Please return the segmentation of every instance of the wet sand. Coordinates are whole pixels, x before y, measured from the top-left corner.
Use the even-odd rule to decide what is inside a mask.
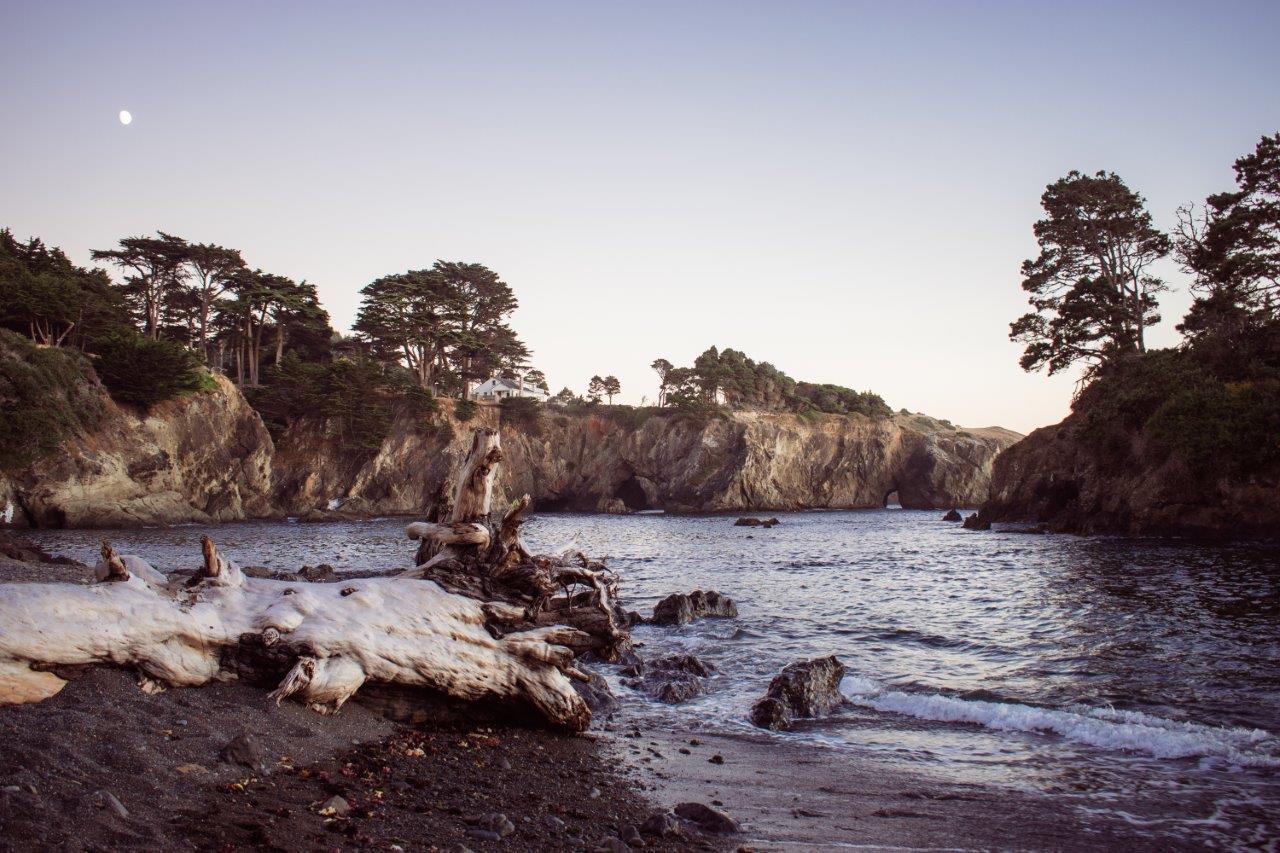
[[[1129,831],[1122,825],[1086,824],[1073,810],[1049,797],[943,781],[862,760],[829,747],[755,733],[724,734],[630,725],[610,734],[609,746],[632,777],[645,786],[648,795],[658,801],[694,800],[718,805],[741,822],[744,830],[740,842],[757,850],[802,851],[831,849],[1048,850],[1123,849],[1128,851],[1180,849],[1175,844]]]

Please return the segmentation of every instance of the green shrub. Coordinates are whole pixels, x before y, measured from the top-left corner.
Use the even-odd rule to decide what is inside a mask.
[[[509,426],[532,435],[540,435],[542,430],[542,406],[536,399],[523,397],[510,397],[500,400],[500,421],[502,425]]]
[[[440,407],[438,402],[430,391],[415,383],[403,388],[400,395],[405,411],[417,417],[430,417],[439,413]]]
[[[639,430],[653,416],[660,414],[663,410],[656,407],[638,407],[618,405],[599,407],[598,413],[624,428],[632,431]]]
[[[1280,467],[1280,379],[1252,383],[1231,383],[1196,387],[1177,392],[1157,409],[1146,425],[1152,453],[1157,459],[1173,455],[1185,461],[1192,472],[1203,479],[1228,476],[1243,476]]]
[[[454,413],[455,417],[460,423],[464,423],[468,422],[474,418],[478,410],[478,406],[475,401],[468,399],[460,399],[455,402]]]
[[[335,420],[340,442],[355,449],[370,450],[377,449],[389,433],[392,420],[392,405],[398,398],[397,393],[386,385],[380,365],[366,360],[341,358],[329,363],[304,362],[288,354],[280,364],[267,369],[264,375],[264,387],[244,389],[251,404],[259,411],[271,432],[277,436],[289,425],[303,417]]]
[[[181,345],[165,339],[153,340],[131,331],[119,331],[96,342],[94,347],[98,356],[94,369],[112,397],[119,402],[147,407],[178,396],[210,389],[210,380],[198,357]]]
[[[96,426],[106,414],[103,399],[92,379],[92,371],[85,357],[75,350],[41,348],[19,335],[0,329],[0,469],[20,468],[57,448],[61,442],[76,432]]]

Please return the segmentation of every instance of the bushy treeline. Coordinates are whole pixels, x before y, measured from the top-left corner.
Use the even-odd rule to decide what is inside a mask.
[[[665,359],[656,359],[652,365],[659,377],[659,405],[685,410],[694,410],[722,406],[732,409],[750,409],[804,413],[859,414],[877,418],[889,417],[891,410],[878,394],[857,391],[843,386],[796,381],[768,362],[756,362],[740,351],[732,349],[719,350],[714,346],[700,354],[691,367],[677,367]]]
[[[210,373],[223,373],[239,385],[275,433],[303,417],[334,419],[348,444],[363,448],[378,446],[397,410],[434,418],[437,393],[464,397],[474,384],[496,374],[546,388],[546,378],[528,364],[529,352],[506,321],[518,305],[511,288],[482,264],[436,262],[433,267],[379,278],[364,289],[354,337],[344,338],[333,330],[313,285],[251,267],[238,250],[164,233],[122,238],[115,247],[93,251],[92,258],[118,270],[118,282],[104,270],[78,267],[61,251],[34,237],[22,243],[8,229],[0,230],[0,327],[26,337],[38,347],[82,351],[116,401],[146,407],[166,399],[214,386]],[[460,415],[469,419],[471,402],[464,400]]]
[[[1076,365],[1084,365],[1084,385],[1072,407],[1083,423],[1085,438],[1106,465],[1161,464],[1174,457],[1203,481],[1280,472],[1280,135],[1267,136],[1234,164],[1236,187],[1179,210],[1177,231],[1170,236],[1156,230],[1141,198],[1110,172],[1089,176],[1074,172],[1047,188],[1042,200],[1047,216],[1034,226],[1042,253],[1022,266],[1034,311],[1013,324],[1012,337],[1027,344],[1022,365],[1029,370],[1047,367],[1051,373]],[[1178,327],[1185,339],[1177,349],[1147,351],[1141,331],[1159,319],[1156,295],[1168,288],[1150,273],[1151,263],[1171,254],[1190,277],[1194,303]]]

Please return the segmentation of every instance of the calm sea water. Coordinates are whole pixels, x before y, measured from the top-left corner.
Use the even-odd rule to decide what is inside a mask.
[[[781,666],[796,659],[835,653],[850,670],[842,688],[853,704],[848,711],[783,737],[818,742],[862,760],[881,761],[949,781],[1013,788],[1054,797],[1078,810],[1082,821],[1123,821],[1157,843],[1266,848],[1280,831],[1280,545],[1205,546],[1189,543],[967,531],[941,521],[939,512],[874,511],[787,513],[773,530],[735,528],[730,517],[540,515],[526,527],[529,543],[549,549],[577,534],[585,551],[606,557],[621,576],[626,606],[645,613],[668,592],[713,588],[736,598],[742,618],[704,621],[680,629],[640,627],[635,636],[651,654],[690,650],[719,667],[706,696],[674,708],[628,696],[628,713],[722,729],[744,728],[747,710]],[[166,571],[199,564],[198,535],[207,531],[238,562],[289,570],[326,561],[341,570],[408,567],[414,549],[401,533],[404,519],[310,525],[270,522],[110,533],[122,550],[142,555]],[[90,561],[102,534],[88,531],[46,531],[35,535],[51,549]]]

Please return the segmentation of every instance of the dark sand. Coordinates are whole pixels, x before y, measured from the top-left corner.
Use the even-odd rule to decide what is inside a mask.
[[[1073,811],[1049,797],[941,781],[858,759],[835,749],[749,731],[731,735],[667,728],[627,727],[608,736],[612,751],[657,802],[699,801],[719,806],[741,822],[745,831],[738,841],[756,850],[795,851],[848,849],[1041,850],[1123,849],[1127,851],[1179,849],[1168,840],[1144,836],[1123,825],[1086,825]],[[723,763],[709,761],[718,754]]]
[[[449,723],[414,727],[399,725],[353,700],[336,716],[324,717],[288,701],[277,708],[263,689],[232,681],[147,695],[140,690],[131,672],[87,666],[56,696],[39,703],[0,708],[0,850],[222,850],[255,849],[294,850],[374,849],[507,851],[596,849],[602,842],[640,824],[657,810],[604,754],[595,735],[571,736],[509,726]],[[0,582],[86,581],[87,567],[0,558]],[[701,836],[691,828],[683,838],[650,839],[646,849],[734,849],[732,840]],[[499,842],[473,836],[478,817],[503,813],[515,828]],[[245,732],[256,742],[250,767],[221,758],[224,747]],[[323,803],[339,794],[351,808],[344,816],[321,814]]]

